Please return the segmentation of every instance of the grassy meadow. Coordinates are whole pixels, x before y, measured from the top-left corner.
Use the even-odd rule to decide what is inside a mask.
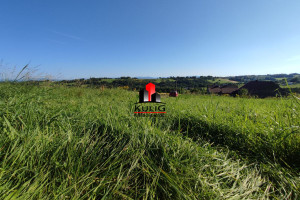
[[[136,117],[133,113],[134,103],[138,101],[138,93],[121,89],[99,89],[58,86],[34,86],[23,83],[0,83],[0,199],[172,199],[300,199],[300,101],[294,97],[258,99],[203,95],[181,95],[177,98],[162,97],[162,101],[166,103],[166,113],[164,117]]]

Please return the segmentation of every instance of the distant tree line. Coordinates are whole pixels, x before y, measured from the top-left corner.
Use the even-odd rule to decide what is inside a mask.
[[[225,77],[229,79],[229,80],[236,81],[243,83],[247,83],[248,82],[257,80],[262,81],[273,81],[279,83],[283,83],[281,82],[286,80],[282,80],[280,79],[285,79],[289,82],[295,82],[299,83],[300,79],[300,74],[296,73],[291,73],[293,74],[277,74],[269,75],[271,74],[263,75],[253,75],[235,76],[234,76]]]
[[[121,87],[128,86],[129,89],[136,90],[144,89],[145,85],[150,82],[154,83],[156,85],[156,89],[162,92],[170,92],[175,90],[179,90],[183,92],[189,90],[189,91],[197,93],[206,91],[206,87],[213,84],[212,81],[214,81],[216,77],[208,76],[202,76],[198,77],[194,76],[181,77],[177,76],[177,77],[172,76],[167,78],[149,79],[141,79],[128,77],[112,78],[95,78],[83,79],[63,80],[58,83],[63,83],[70,86],[81,85],[86,85],[89,87],[97,87],[104,86],[107,88]]]
[[[215,82],[219,77],[207,76],[187,76],[183,77],[177,76],[178,77],[173,76],[165,78],[160,77],[156,79],[139,79],[135,77],[129,77],[125,76],[118,78],[107,78],[107,77],[83,79],[64,80],[57,82],[69,86],[77,86],[94,87],[98,87],[113,88],[120,87],[125,88],[131,90],[139,90],[144,89],[146,84],[150,82],[154,83],[156,86],[156,90],[163,93],[167,93],[176,90],[181,93],[199,93],[203,94],[207,93],[207,86],[214,85],[220,85],[218,86],[233,84],[244,84],[248,82],[256,80],[267,81],[273,81],[279,84],[284,85],[287,80],[290,83],[300,83],[300,74],[293,73],[295,74],[286,74],[264,75],[248,75],[244,76],[224,77],[232,81],[236,81],[239,83],[230,83],[230,81],[220,84],[220,82]],[[292,88],[292,92],[300,93],[300,88]]]

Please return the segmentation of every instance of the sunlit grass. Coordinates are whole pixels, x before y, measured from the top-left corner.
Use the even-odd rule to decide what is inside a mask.
[[[299,133],[290,134],[299,124],[299,109],[293,99],[248,99],[224,97],[183,95],[178,98],[164,98],[163,101],[167,103],[167,115],[163,118],[134,117],[131,110],[133,103],[138,100],[137,93],[118,89],[106,90],[83,88],[47,87],[27,86],[23,84],[1,83],[0,88],[0,165],[0,199],[174,199],[266,199],[274,197],[280,199],[299,197],[299,171],[291,169],[280,162],[284,161],[297,166],[297,156],[294,164],[291,159],[299,153]],[[273,152],[276,159],[269,156]]]

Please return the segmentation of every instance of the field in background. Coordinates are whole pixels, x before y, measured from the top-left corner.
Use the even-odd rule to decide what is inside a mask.
[[[224,84],[232,83],[236,83],[236,84],[240,82],[230,80],[226,78],[215,78],[214,80],[210,80],[211,83]]]
[[[298,199],[300,194],[300,134],[299,100],[295,98],[286,98],[254,99],[199,95],[181,95],[177,98],[163,97],[162,101],[166,103],[167,113],[164,117],[134,117],[133,112],[134,103],[138,101],[138,93],[120,89],[69,88],[62,86],[33,86],[22,84],[0,83],[0,130],[2,134],[0,138],[0,199],[7,199],[179,199],[266,199],[270,198],[285,199]]]
[[[285,88],[300,88],[300,83],[296,84],[288,85],[283,85],[280,87]]]

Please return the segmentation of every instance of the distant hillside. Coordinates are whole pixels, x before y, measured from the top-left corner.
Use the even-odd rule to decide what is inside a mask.
[[[291,74],[285,74],[263,75],[253,75],[237,76],[223,77],[203,76],[199,76],[173,77],[161,77],[157,78],[151,77],[130,77],[110,78],[104,77],[100,78],[78,79],[57,81],[56,83],[63,84],[69,86],[96,87],[103,87],[110,88],[121,87],[126,88],[132,90],[139,90],[145,87],[147,83],[151,82],[155,84],[158,91],[163,92],[170,92],[176,90],[182,93],[190,92],[195,93],[207,93],[207,86],[214,86],[235,85],[241,87],[245,84],[251,81],[257,80],[262,81],[272,81],[278,84],[282,87],[285,87],[287,82],[292,87],[292,91],[296,92],[300,92],[300,74],[296,73]]]
[[[248,75],[238,76],[234,76],[224,77],[230,80],[240,82],[245,83],[256,80],[266,81],[270,81],[279,82],[284,81],[285,83],[285,79],[289,82],[294,81],[292,80],[298,81],[294,79],[296,79],[300,77],[300,74],[296,73],[291,73],[293,74],[276,74],[270,75],[272,74],[262,75]]]
[[[230,80],[227,78],[214,78],[216,79],[209,81],[212,83],[224,84],[229,83],[240,83],[238,81]]]

